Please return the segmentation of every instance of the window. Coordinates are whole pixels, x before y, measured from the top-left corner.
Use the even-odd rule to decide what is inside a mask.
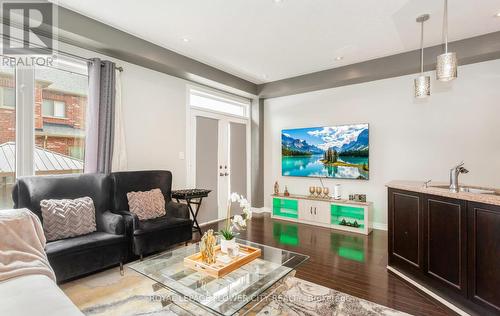
[[[83,171],[83,166],[85,143],[85,117],[87,102],[88,79],[85,62],[80,71],[75,71],[75,61],[63,68],[47,67],[35,67],[35,94],[42,97],[42,117],[37,117],[37,111],[35,107],[35,122],[39,121],[34,131],[37,148],[48,153],[48,159],[55,155],[55,160],[63,160],[62,170],[55,165],[53,169],[50,165],[47,171],[43,168],[34,172],[38,174],[65,173],[78,173]],[[67,120],[54,120],[54,118],[64,118]]]
[[[190,98],[189,102],[191,107],[232,115],[242,117],[249,117],[249,111],[250,101],[247,99],[235,96],[220,93],[204,91],[200,89],[190,89]]]
[[[12,68],[0,67],[0,209],[13,208],[11,193],[16,177],[21,176],[69,173],[82,173],[84,166],[85,131],[85,116],[87,105],[87,99],[88,79],[86,62],[72,59],[66,64],[58,63],[57,67],[40,67],[30,68],[26,67]],[[16,96],[22,96],[17,100],[19,104],[16,103]],[[65,120],[57,120],[53,118],[65,118]],[[17,88],[22,85],[23,91]],[[58,61],[65,57],[59,56]]]
[[[44,99],[42,103],[42,110],[43,116],[49,117],[64,118],[66,117],[66,105],[64,102],[60,101],[50,100]]]
[[[16,152],[15,148],[16,132],[15,90],[15,72],[14,68],[0,67],[0,209],[13,208],[13,203],[11,193],[15,180],[15,168]]]
[[[13,110],[15,107],[15,92],[14,88],[10,87],[0,86],[0,107],[12,108]]]

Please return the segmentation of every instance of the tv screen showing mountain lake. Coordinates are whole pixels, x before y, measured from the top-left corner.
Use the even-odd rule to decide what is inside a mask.
[[[324,127],[291,129],[283,130],[281,135],[282,145],[282,176],[288,176],[315,177],[325,177],[343,179],[369,179],[369,131],[368,124],[354,124],[350,125]]]

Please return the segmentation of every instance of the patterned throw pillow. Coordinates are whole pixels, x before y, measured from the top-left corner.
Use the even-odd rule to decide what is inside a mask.
[[[161,190],[157,188],[149,191],[145,191],[131,192],[127,193],[127,196],[129,207],[130,212],[136,214],[139,220],[146,220],[163,216],[166,214],[165,205],[165,200],[163,194]]]
[[[40,202],[43,221],[43,227],[47,240],[50,241],[83,235],[96,231],[95,208],[93,201],[90,197],[81,197],[83,198],[69,199],[54,200],[56,199],[43,200]]]

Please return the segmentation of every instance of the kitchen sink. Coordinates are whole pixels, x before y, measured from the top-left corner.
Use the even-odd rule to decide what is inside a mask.
[[[460,192],[464,192],[478,194],[496,195],[500,195],[500,193],[493,190],[490,190],[473,187],[467,186],[460,186],[458,190]],[[432,187],[437,188],[446,189],[450,190],[448,185],[441,185],[437,186],[430,186],[432,189]],[[458,191],[453,191],[456,192]]]

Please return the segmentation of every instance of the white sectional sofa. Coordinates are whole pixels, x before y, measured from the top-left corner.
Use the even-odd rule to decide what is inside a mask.
[[[27,275],[6,280],[0,283],[0,315],[11,316],[34,316],[38,315],[43,316],[84,316],[80,311],[71,301],[57,285],[54,281],[44,275]]]

